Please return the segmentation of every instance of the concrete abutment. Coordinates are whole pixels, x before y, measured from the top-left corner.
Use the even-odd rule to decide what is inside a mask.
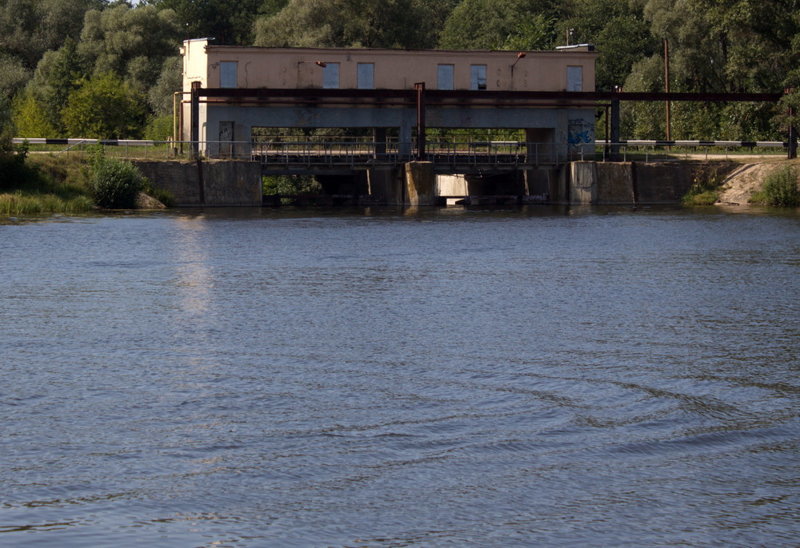
[[[720,179],[732,171],[738,164],[728,161],[674,161],[655,163],[579,161],[557,166],[526,167],[504,175],[479,175],[471,174],[437,175],[432,162],[412,162],[396,166],[373,166],[350,175],[328,175],[320,177],[327,196],[348,195],[363,203],[396,206],[431,206],[443,204],[446,198],[471,204],[508,202],[580,205],[629,205],[678,203],[695,183],[709,173]],[[141,161],[134,162],[155,187],[169,191],[175,198],[176,205],[181,207],[258,206],[262,205],[262,166],[259,162],[210,160],[197,162]]]

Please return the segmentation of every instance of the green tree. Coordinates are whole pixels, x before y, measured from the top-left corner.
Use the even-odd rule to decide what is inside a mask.
[[[23,65],[19,59],[10,55],[0,53],[0,96],[7,97],[12,97],[25,86],[31,76],[31,71]]]
[[[123,2],[103,10],[92,10],[86,13],[85,22],[77,50],[78,55],[92,68],[92,74],[97,75],[113,72],[123,77],[134,90],[145,94],[149,88],[159,77],[165,60],[176,55],[179,47],[180,29],[176,13],[170,9],[158,10],[153,6],[141,6],[133,8]]]
[[[253,19],[258,15],[272,16],[287,4],[288,0],[240,0],[236,1],[224,0],[151,0],[150,4],[160,10],[169,9],[174,11],[180,24],[179,38],[184,39],[207,37],[213,37],[218,44],[251,45],[253,40]]]
[[[148,90],[148,102],[152,111],[156,116],[171,115],[173,111],[173,94],[182,90],[182,75],[183,59],[179,56],[166,59],[163,64],[162,69],[158,78],[154,85]]]
[[[51,122],[50,118],[44,114],[48,111],[36,98],[32,93],[27,91],[15,97],[13,104],[13,119],[17,137],[36,138],[43,138],[59,137],[59,131]]]
[[[259,46],[399,48],[414,49],[429,46],[419,22],[424,13],[422,5],[412,0],[385,0],[378,2],[371,0],[292,0],[275,16],[258,18],[255,27],[255,44]]]
[[[635,63],[645,57],[650,56],[658,49],[660,42],[650,34],[650,24],[644,19],[642,6],[634,2],[622,2],[618,0],[573,0],[567,11],[567,15],[557,23],[557,33],[560,42],[565,43],[568,35],[571,43],[590,43],[595,45],[599,54],[597,61],[596,86],[597,90],[610,91],[616,86],[622,85]]]
[[[536,38],[528,42],[540,48],[549,48],[555,40],[555,30],[552,23],[563,15],[564,6],[553,0],[463,0],[452,12],[446,23],[440,39],[440,46],[446,49],[516,49],[509,46],[520,44],[520,38],[529,35]],[[546,44],[542,32],[549,38]]]
[[[67,37],[77,38],[81,31],[85,13],[91,9],[101,9],[106,2],[102,0],[4,0],[0,4],[0,51],[17,58],[27,69],[33,69],[46,51],[57,49]]]
[[[24,98],[16,112],[26,121],[19,123],[20,129],[25,128],[25,132],[34,137],[50,137],[50,133],[63,134],[65,130],[61,114],[69,96],[88,75],[86,65],[77,53],[77,42],[68,38],[58,50],[46,52],[38,64],[35,73],[25,90]]]
[[[82,86],[71,93],[63,112],[63,120],[69,135],[90,138],[110,139],[115,138],[140,138],[146,119],[146,110],[144,97],[133,89],[113,73],[109,72],[86,81]]]

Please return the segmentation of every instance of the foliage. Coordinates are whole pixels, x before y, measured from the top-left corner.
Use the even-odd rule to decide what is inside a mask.
[[[158,10],[152,6],[131,7],[123,2],[102,10],[91,10],[87,12],[77,52],[93,69],[91,73],[95,76],[111,73],[119,75],[137,92],[145,93],[153,83],[157,81],[167,58],[174,56],[178,53],[180,29],[176,13],[169,9]]]
[[[108,137],[141,135],[146,124],[172,112],[172,94],[181,87],[181,61],[177,54],[181,39],[211,36],[220,44],[277,46],[478,49],[521,50],[546,49],[566,43],[594,43],[598,49],[596,89],[607,91],[622,84],[626,91],[664,91],[663,37],[670,41],[670,89],[679,92],[773,92],[793,88],[776,109],[764,104],[733,104],[672,103],[672,138],[780,140],[785,129],[800,123],[800,0],[256,0],[138,0],[3,0],[0,4],[0,96],[14,99],[14,120],[23,136],[88,136],[87,130]],[[133,100],[137,114],[121,125],[115,121],[113,132],[88,122],[89,108],[78,117],[76,103],[92,103],[85,95],[88,84],[112,74],[125,86],[120,86]],[[622,138],[665,138],[663,103],[623,103]],[[164,133],[152,122],[146,133]]]
[[[181,39],[204,37],[213,37],[217,44],[251,45],[253,39],[253,17],[257,14],[271,16],[287,5],[288,0],[238,0],[234,2],[227,0],[155,0],[150,2],[159,10],[169,9],[175,12],[179,26]]]
[[[551,24],[560,14],[557,2],[550,0],[462,0],[447,20],[440,41],[440,46],[447,49],[544,49],[555,43],[555,30]],[[527,44],[533,48],[516,48]]]
[[[276,15],[259,18],[255,25],[255,45],[261,46],[403,48],[408,49],[432,47],[428,36],[423,31],[428,27],[418,24],[426,14],[435,13],[429,2],[425,4],[412,0],[383,0],[379,3],[372,0],[292,0]]]
[[[146,115],[146,110],[143,97],[129,88],[120,78],[109,72],[85,81],[82,86],[71,93],[63,112],[63,122],[69,134],[89,138],[107,139],[120,138],[140,138]]]
[[[165,59],[159,76],[156,82],[149,90],[147,94],[148,102],[153,112],[158,116],[172,114],[174,106],[173,101],[173,94],[182,90],[183,60],[179,55]]]
[[[29,137],[48,137],[63,134],[65,130],[61,115],[70,93],[79,87],[81,81],[87,74],[86,65],[77,54],[77,42],[68,38],[58,50],[46,52],[38,64],[31,80],[25,90],[23,104],[27,109],[26,116],[28,120],[25,127],[38,128],[40,133],[31,130]],[[31,110],[38,107],[38,113]]]
[[[173,117],[171,113],[164,116],[152,117],[145,129],[144,134],[145,139],[157,141],[166,141],[172,138],[173,134]]]
[[[55,194],[28,194],[22,191],[17,191],[10,194],[0,194],[0,215],[7,216],[36,215],[58,213],[84,213],[94,209],[94,202],[87,196],[79,196],[69,199],[62,198]]]
[[[322,189],[321,185],[311,176],[264,176],[262,179],[262,191],[264,196],[296,196],[304,194],[311,194],[320,193]],[[290,203],[292,199],[286,198],[282,198],[282,203]]]
[[[16,97],[13,103],[13,119],[16,130],[16,136],[29,138],[38,137],[50,138],[57,137],[59,132],[52,124],[50,119],[45,116],[46,108],[34,97],[32,93],[26,92]]]
[[[99,155],[93,161],[89,183],[90,190],[97,205],[103,208],[115,209],[135,207],[136,198],[139,192],[143,190],[146,184],[146,180],[138,169],[131,163]]]
[[[9,97],[13,97],[18,91],[24,87],[31,77],[31,71],[17,58],[7,54],[3,54],[0,50],[0,96]]]
[[[766,178],[764,186],[762,190],[752,196],[750,201],[776,207],[796,207],[800,206],[800,188],[798,188],[798,174],[796,169],[792,166],[784,166],[784,167],[769,174]]]
[[[77,38],[83,25],[84,15],[89,9],[102,9],[104,0],[6,0],[0,3],[0,51],[18,59],[21,64],[28,69],[33,69],[46,51],[57,49],[68,37]]]
[[[58,212],[63,213],[85,212],[94,207],[93,201],[80,184],[67,183],[64,176],[58,177],[49,169],[43,169],[39,162],[43,157],[38,155],[35,163],[27,158],[27,149],[24,145],[0,152],[0,215],[33,215]],[[66,170],[63,158],[59,158],[57,163],[58,171]]]
[[[704,166],[698,169],[693,176],[693,183],[686,195],[683,196],[682,201],[683,205],[688,206],[702,206],[713,205],[719,198],[719,191],[723,181],[720,173],[716,168]]]

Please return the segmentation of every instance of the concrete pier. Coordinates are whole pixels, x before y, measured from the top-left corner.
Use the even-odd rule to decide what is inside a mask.
[[[438,200],[436,189],[436,176],[434,172],[434,166],[432,162],[423,162],[410,162],[405,165],[405,185],[406,191],[404,203],[409,206],[427,206],[436,205]]]

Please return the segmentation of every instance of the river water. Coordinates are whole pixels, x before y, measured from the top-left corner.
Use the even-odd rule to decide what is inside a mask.
[[[0,545],[62,546],[161,545],[193,546],[668,545],[798,545],[800,532],[800,214],[665,210],[570,210],[535,207],[508,211],[427,210],[422,212],[374,211],[221,210],[70,218],[0,224]]]

